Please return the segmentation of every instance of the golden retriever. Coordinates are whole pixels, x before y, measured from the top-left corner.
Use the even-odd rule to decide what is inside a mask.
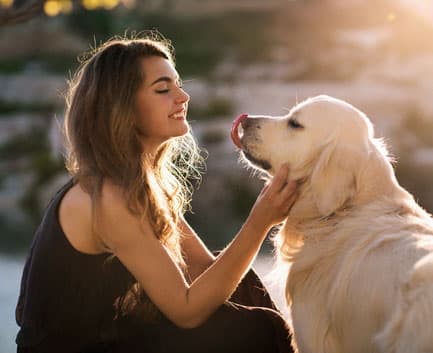
[[[283,162],[290,165],[290,179],[299,182],[299,197],[276,238],[279,258],[290,264],[287,276],[286,295],[294,338],[293,344],[300,353],[433,353],[433,222],[431,216],[415,202],[413,196],[398,184],[384,143],[373,136],[373,126],[365,114],[346,102],[322,95],[307,100],[295,106],[286,116],[278,117],[244,115],[235,120],[232,130],[233,140],[253,166],[273,175]]]

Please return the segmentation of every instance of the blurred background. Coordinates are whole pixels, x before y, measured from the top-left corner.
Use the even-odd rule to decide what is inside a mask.
[[[146,30],[157,30],[171,40],[176,50],[177,68],[185,82],[184,87],[191,97],[189,119],[199,145],[208,152],[207,170],[194,195],[193,212],[187,218],[210,248],[216,250],[225,246],[240,228],[263,183],[243,166],[229,136],[232,121],[239,113],[281,115],[302,99],[319,94],[327,94],[349,101],[367,114],[375,125],[376,135],[384,137],[397,162],[395,166],[398,179],[429,212],[433,211],[433,131],[433,0],[235,0],[77,0],[0,0],[0,353],[14,352],[16,330],[14,311],[24,259],[44,208],[57,188],[67,180],[62,158],[62,143],[58,128],[63,118],[66,81],[78,66],[80,54],[116,35],[134,35]],[[258,272],[264,275],[272,268],[272,244],[266,242],[256,263]],[[280,304],[282,285],[277,283],[271,288]]]

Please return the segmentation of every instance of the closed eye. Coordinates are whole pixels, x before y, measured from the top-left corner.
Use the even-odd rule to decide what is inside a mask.
[[[303,129],[304,127],[303,125],[298,122],[295,118],[290,118],[288,121],[289,126],[294,129]]]

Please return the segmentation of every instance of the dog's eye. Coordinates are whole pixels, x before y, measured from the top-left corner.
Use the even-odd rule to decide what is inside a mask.
[[[296,119],[292,118],[288,120],[288,123],[291,128],[298,129],[302,129],[305,127],[299,123]]]

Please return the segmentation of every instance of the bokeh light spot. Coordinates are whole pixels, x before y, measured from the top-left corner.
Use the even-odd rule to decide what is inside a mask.
[[[106,9],[111,9],[115,7],[119,4],[119,0],[103,0],[102,2],[102,6]]]
[[[46,15],[51,16],[55,16],[59,14],[62,8],[62,7],[59,1],[51,0],[49,0],[45,2],[44,7],[44,11]]]
[[[100,6],[100,1],[96,0],[82,0],[82,3],[84,7],[88,10],[93,10]]]
[[[61,11],[62,13],[67,14],[71,13],[73,9],[73,5],[71,0],[63,0],[62,2]]]

